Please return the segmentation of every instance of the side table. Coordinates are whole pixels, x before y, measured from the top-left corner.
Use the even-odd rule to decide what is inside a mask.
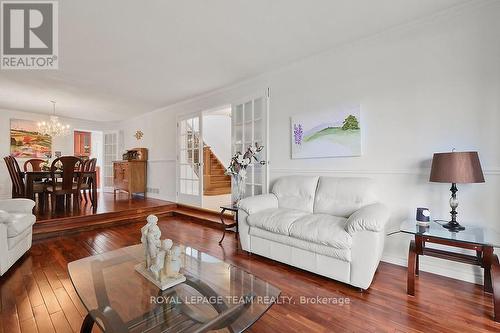
[[[445,228],[439,223],[434,221],[428,226],[418,226],[414,220],[409,220],[402,223],[400,227],[401,232],[414,235],[414,240],[410,241],[408,263],[407,288],[407,294],[415,296],[415,276],[419,276],[419,256],[430,256],[479,266],[483,268],[484,272],[484,281],[483,288],[486,293],[493,293],[494,305],[494,315],[495,321],[500,321],[500,305],[498,292],[500,291],[500,278],[497,274],[499,269],[494,265],[492,277],[492,265],[498,263],[498,258],[493,253],[493,247],[500,247],[500,235],[493,230],[479,227],[467,227],[464,231],[452,232]],[[427,247],[426,243],[431,243],[449,246],[457,248],[475,251],[475,255],[471,255],[453,252],[434,248]]]
[[[235,233],[235,237],[237,240],[238,236],[238,207],[233,205],[222,205],[224,206],[220,206],[221,210],[220,215],[220,219],[223,225],[223,234],[221,239],[218,244],[221,244],[225,238],[226,230],[233,228],[236,228]],[[233,223],[227,224],[226,223],[224,219],[224,212],[229,211],[233,212],[235,220]]]

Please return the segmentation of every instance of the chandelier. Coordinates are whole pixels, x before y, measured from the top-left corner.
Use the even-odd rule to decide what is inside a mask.
[[[38,125],[38,130],[41,134],[50,136],[52,137],[65,136],[70,134],[70,126],[68,125],[60,124],[58,116],[57,118],[55,108],[56,102],[54,101],[50,101],[53,105],[53,115],[50,116],[50,121],[46,122],[47,121],[39,122]]]

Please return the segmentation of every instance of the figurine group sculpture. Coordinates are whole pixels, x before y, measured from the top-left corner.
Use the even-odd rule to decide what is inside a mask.
[[[141,241],[144,247],[145,253],[145,269],[152,274],[156,281],[163,283],[172,279],[177,279],[183,276],[179,272],[182,266],[181,257],[181,250],[179,246],[173,246],[173,242],[169,239],[161,240],[161,231],[157,224],[158,218],[154,215],[149,215],[147,218],[147,224],[141,228]]]

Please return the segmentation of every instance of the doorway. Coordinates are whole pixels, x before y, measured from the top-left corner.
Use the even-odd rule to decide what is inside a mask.
[[[103,131],[75,130],[73,135],[74,149],[73,155],[82,159],[87,159],[96,158],[97,160],[96,166],[97,178],[97,187],[99,191],[104,183],[100,180],[104,178],[102,174],[103,168]]]
[[[202,112],[203,122],[203,194],[202,207],[209,210],[220,211],[220,206],[230,204],[231,202],[231,177],[224,174],[229,164],[231,157],[231,106],[227,105]]]

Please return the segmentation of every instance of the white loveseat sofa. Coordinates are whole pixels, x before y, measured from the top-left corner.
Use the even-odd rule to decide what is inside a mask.
[[[0,200],[0,276],[7,272],[8,269],[31,248],[32,242],[32,228],[37,218],[32,214],[32,210],[35,205],[34,201],[27,199],[8,199],[6,200]]]
[[[340,281],[362,289],[367,289],[371,283],[383,251],[385,236],[384,228],[389,218],[388,208],[376,201],[373,181],[365,178],[343,178],[300,176],[289,176],[278,179],[273,186],[271,193],[242,199],[239,206],[238,219],[241,246],[244,250]]]

